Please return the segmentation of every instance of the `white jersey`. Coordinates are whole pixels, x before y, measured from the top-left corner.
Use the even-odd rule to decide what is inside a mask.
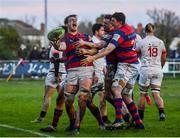
[[[136,44],[140,42],[142,39],[140,35],[136,33],[136,41],[135,39]]]
[[[104,57],[100,58],[94,61],[93,63],[95,71],[103,71],[103,69],[106,65],[106,61]],[[92,38],[93,43],[98,43],[101,41],[99,39],[94,36]],[[101,51],[100,49],[99,51]]]
[[[164,44],[164,42],[156,37],[154,36],[147,36],[143,39],[138,43],[137,42],[136,50],[140,52],[141,69],[145,68],[149,68],[157,70],[159,69],[160,70],[162,69],[161,64],[161,57],[162,53],[166,51]]]
[[[50,51],[49,55],[49,59],[53,57],[53,53],[58,53],[59,54],[59,58],[63,58],[62,57],[63,52],[56,50],[52,45]],[[64,63],[59,63],[59,72],[64,73],[66,73],[65,67]],[[54,65],[55,64],[50,62],[50,70],[48,71],[55,71]]]

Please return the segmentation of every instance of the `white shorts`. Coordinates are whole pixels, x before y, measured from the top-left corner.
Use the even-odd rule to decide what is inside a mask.
[[[67,71],[67,76],[66,83],[68,84],[75,85],[79,85],[79,81],[84,79],[87,78],[92,79],[94,70],[93,67],[89,66],[85,67],[80,67],[69,69]]]
[[[149,86],[151,84],[158,85],[156,86],[161,86],[162,81],[163,77],[163,73],[162,71],[158,71],[146,70],[140,70],[140,72],[139,85],[144,86]]]
[[[103,71],[99,71],[95,70],[95,74],[98,78],[98,82],[94,83],[91,88],[91,92],[93,93],[100,92],[104,90],[105,80],[104,82],[105,77]]]
[[[48,73],[45,79],[45,86],[49,86],[53,88],[57,88],[57,86],[65,85],[64,84],[63,80],[64,81],[65,81],[66,75],[67,74],[61,74],[61,77],[60,75],[62,82],[61,83],[57,83],[55,77],[55,73],[53,72],[48,72]]]
[[[135,83],[138,75],[139,68],[139,64],[132,64],[122,63],[118,63],[117,68],[117,70],[115,74],[115,78],[114,76],[112,87],[116,87],[119,86],[119,81],[122,80],[126,83],[131,84],[133,87]]]

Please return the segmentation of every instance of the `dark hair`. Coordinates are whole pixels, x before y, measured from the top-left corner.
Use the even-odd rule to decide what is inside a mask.
[[[117,20],[118,21],[123,23],[121,24],[125,24],[126,18],[124,13],[120,12],[116,12],[111,16]]]
[[[93,35],[94,35],[96,31],[100,30],[101,26],[102,28],[103,26],[104,25],[100,24],[97,23],[93,25],[92,28]]]
[[[77,17],[77,15],[75,14],[70,14],[72,15],[68,15],[64,20],[64,24],[67,24],[68,23],[68,19],[71,17]]]
[[[104,14],[103,17],[104,19],[108,19],[111,20],[112,15],[110,14]]]
[[[153,33],[155,28],[155,27],[152,23],[148,23],[145,27],[145,32],[148,33]]]

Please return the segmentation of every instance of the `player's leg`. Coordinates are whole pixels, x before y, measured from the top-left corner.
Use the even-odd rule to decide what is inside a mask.
[[[54,114],[53,119],[51,125],[49,125],[49,126],[45,128],[41,128],[40,130],[46,132],[52,132],[56,130],[59,120],[59,119],[61,116],[63,112],[64,104],[64,86],[62,85],[59,87],[57,87],[58,95],[56,99],[56,108],[54,110]]]
[[[140,70],[139,83],[140,96],[138,102],[138,111],[141,118],[143,121],[145,108],[146,101],[146,97],[148,94],[148,90],[150,83],[150,78],[148,74],[149,74],[149,72],[145,70]]]
[[[107,114],[107,109],[105,96],[105,92],[104,91],[100,91],[98,94],[99,98],[99,108],[101,113],[102,119],[104,123],[109,123],[108,117]]]
[[[90,91],[92,83],[92,79],[88,78],[83,78],[85,79],[80,80],[79,87],[78,103],[78,108],[76,116],[75,128],[74,132],[75,130],[75,133],[79,133],[81,120],[83,120],[84,115],[86,110],[88,95],[90,94]]]
[[[139,85],[140,89],[140,96],[138,102],[138,111],[141,119],[143,120],[144,116],[145,106],[146,94],[147,96],[149,86],[145,86]]]
[[[164,102],[161,96],[160,95],[160,89],[162,81],[163,75],[162,73],[158,73],[157,75],[156,73],[156,77],[153,77],[151,81],[151,87],[152,95],[156,104],[157,107],[159,111],[159,117],[160,121],[164,121],[165,119],[164,106]]]
[[[77,75],[76,71],[72,70],[68,70],[67,73],[66,83],[65,84],[64,91],[65,105],[67,114],[69,118],[70,124],[65,130],[65,131],[70,132],[74,129],[75,122],[76,118],[76,113],[74,105],[75,96],[78,90],[78,79],[76,73]]]
[[[99,108],[93,103],[93,98],[91,93],[88,97],[87,102],[87,106],[90,111],[96,119],[99,125],[100,130],[101,129],[104,129],[104,125],[101,115]]]
[[[138,75],[138,71],[139,65],[133,64],[129,64],[124,67],[126,70],[125,74],[124,78],[125,77],[127,81],[126,85],[123,89],[122,94],[123,100],[126,105],[128,109],[130,114],[131,114],[133,120],[136,124],[136,128],[140,129],[144,129],[144,126],[142,120],[141,120],[137,109],[133,99],[132,100],[132,95],[131,91],[132,92]]]
[[[114,101],[113,102],[114,97],[112,91],[112,87],[111,89],[112,85],[112,81],[115,75],[116,69],[116,67],[112,65],[108,65],[110,66],[107,66],[107,71],[105,75],[105,97],[108,102],[115,108]]]
[[[69,118],[70,124],[65,130],[65,131],[70,132],[74,129],[74,127],[76,119],[76,113],[74,105],[75,96],[77,92],[77,87],[76,85],[66,84],[65,87],[64,95],[65,99],[65,105],[67,114]]]
[[[122,109],[123,103],[122,94],[121,94],[123,89],[126,85],[127,81],[125,77],[124,76],[125,72],[126,74],[126,69],[125,69],[123,64],[118,63],[117,70],[115,76],[113,80],[112,86],[112,90],[114,97],[113,101],[115,106],[115,120],[113,124],[112,125],[112,129],[117,128],[117,129],[122,128],[124,123],[122,115]]]
[[[31,122],[33,122],[38,123],[43,121],[45,116],[46,116],[46,114],[48,110],[50,104],[51,98],[54,92],[58,85],[55,79],[55,75],[54,72],[48,72],[48,73],[45,79],[45,84],[44,97],[42,105],[42,108],[40,113],[38,117],[39,118],[37,118]]]
[[[103,71],[95,71],[95,73],[98,78],[97,86],[95,87],[99,88],[97,90],[99,98],[99,109],[101,113],[102,118],[104,123],[106,124],[110,123],[109,118],[108,120],[107,109],[106,103],[105,90],[105,77]]]
[[[78,108],[77,112],[76,117],[75,127],[73,131],[74,131],[73,133],[77,134],[79,133],[81,120],[83,119],[86,109],[88,96],[89,95],[91,91],[92,83],[93,74],[94,70],[93,67],[79,67],[77,71],[79,86],[78,104]]]
[[[43,121],[47,113],[51,100],[51,98],[55,90],[56,89],[50,86],[45,86],[45,90],[44,97],[42,105],[42,107],[41,111],[39,115],[35,120],[31,121],[33,123],[39,123]]]
[[[123,101],[124,101],[128,109],[130,114],[131,114],[132,118],[132,119],[135,123],[136,125],[135,127],[139,129],[144,129],[144,126],[142,121],[139,115],[138,111],[134,102],[132,98],[131,97],[130,91],[131,92],[133,88],[133,85],[129,83],[128,82],[122,92]]]

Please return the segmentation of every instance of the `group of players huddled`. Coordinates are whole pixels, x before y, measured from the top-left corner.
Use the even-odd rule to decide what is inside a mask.
[[[60,118],[63,112],[64,105],[69,118],[70,124],[65,130],[66,131],[73,134],[78,134],[80,131],[80,125],[85,113],[87,107],[96,119],[100,129],[105,129],[110,130],[134,127],[137,129],[145,129],[143,121],[146,99],[149,104],[152,104],[149,96],[147,92],[149,87],[151,88],[152,95],[159,111],[159,117],[160,121],[165,120],[164,105],[162,98],[160,96],[160,89],[163,76],[162,68],[165,63],[166,55],[166,50],[163,41],[154,36],[155,26],[149,22],[145,27],[146,37],[142,39],[139,39],[132,26],[127,24],[125,14],[121,12],[116,12],[111,15],[104,15],[103,24],[94,24],[92,28],[93,36],[92,38],[86,34],[78,32],[77,15],[70,15],[65,18],[64,25],[50,32],[48,37],[50,41],[51,48],[49,57],[50,61],[50,69],[45,80],[45,91],[42,109],[38,118],[32,121],[37,123],[43,121],[46,115],[54,90],[57,89],[58,95],[56,101],[56,106],[54,110],[54,114],[51,125],[39,130],[46,132],[52,132],[56,130]],[[137,108],[133,99],[133,88],[138,76],[140,95]],[[106,101],[107,101],[114,107],[115,113],[115,119],[113,123],[108,119]],[[99,98],[99,106],[95,105],[93,101],[95,94],[98,94]],[[78,95],[78,108],[75,109],[74,104],[76,95]]]

